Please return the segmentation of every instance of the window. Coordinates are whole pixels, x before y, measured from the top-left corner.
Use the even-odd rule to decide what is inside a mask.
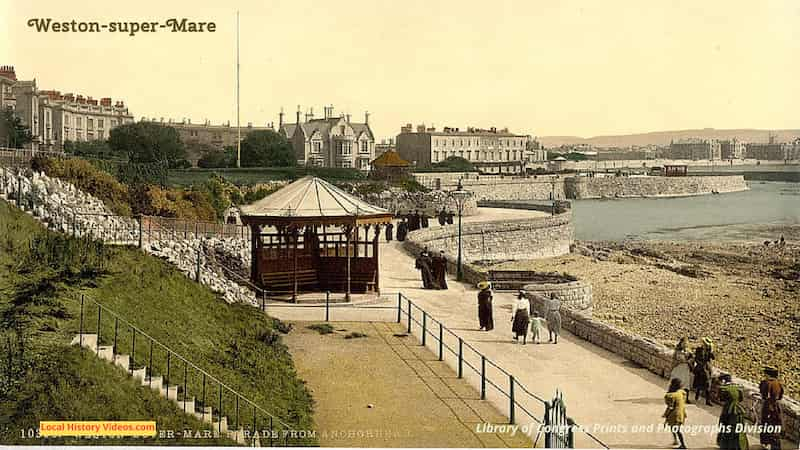
[[[359,168],[362,169],[368,169],[369,167],[369,161],[366,159],[360,159],[359,162]]]
[[[348,160],[344,160],[340,162],[340,167],[343,168],[352,168],[351,161]]]
[[[342,156],[347,156],[351,154],[352,148],[352,143],[350,142],[339,142],[339,155]]]
[[[341,135],[345,135],[345,127],[346,126],[342,125],[340,127],[340,133]]]
[[[87,129],[91,131],[95,130],[94,129],[94,119],[90,118],[88,118],[87,121]]]
[[[104,127],[104,120],[102,119],[98,119],[98,129],[103,129]]]
[[[472,160],[472,152],[471,150],[467,150],[467,158],[465,159],[469,160]]]
[[[312,147],[311,149],[312,153],[321,153],[322,149],[322,142],[318,140],[314,140],[313,142],[312,140]]]
[[[361,143],[361,147],[360,149],[361,153],[369,153],[369,141],[365,140],[362,140]]]
[[[77,117],[76,120],[76,127],[81,128],[82,128],[82,119],[81,117]]]
[[[438,162],[439,160],[439,153],[438,151],[434,151],[433,154],[433,162]]]

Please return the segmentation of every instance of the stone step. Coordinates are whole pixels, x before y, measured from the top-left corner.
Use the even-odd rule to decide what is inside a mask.
[[[100,345],[96,351],[98,357],[107,361],[113,361],[114,357],[114,346]]]
[[[174,400],[174,401],[178,408],[182,410],[188,414],[193,413],[195,409],[195,400],[194,396],[189,398],[183,399]]]
[[[146,367],[144,367],[137,369],[132,369],[131,374],[134,379],[143,380],[146,376]]]
[[[167,399],[172,400],[177,400],[178,398],[178,385],[170,385],[165,388],[165,391]]]
[[[161,393],[163,390],[163,376],[151,376],[145,377],[142,381],[142,386],[148,386],[152,389]],[[152,382],[151,380],[152,377]]]
[[[116,354],[114,360],[114,364],[119,367],[126,371],[128,371],[130,367],[130,355],[124,354]]]
[[[226,435],[228,431],[228,424],[227,417],[223,416],[219,421],[212,421],[212,431],[214,437],[220,437],[220,432],[222,435]]]
[[[80,334],[76,334],[69,345],[79,345],[79,342],[85,348],[95,350],[97,343],[97,334],[91,334],[85,333],[81,336]]]
[[[236,443],[241,445],[246,443],[246,441],[243,427],[241,427],[237,430],[229,430],[228,433],[228,437]]]
[[[212,423],[213,419],[213,408],[209,406],[205,407],[200,407],[196,409],[194,413],[197,418],[203,422],[208,424]]]

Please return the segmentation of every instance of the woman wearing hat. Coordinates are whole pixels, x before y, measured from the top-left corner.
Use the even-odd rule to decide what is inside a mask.
[[[775,450],[780,450],[781,446],[781,435],[780,431],[774,431],[782,429],[782,425],[781,410],[779,402],[783,397],[784,390],[782,385],[778,379],[779,372],[777,368],[771,367],[764,367],[765,378],[761,382],[759,388],[761,396],[763,400],[761,415],[761,424],[773,429],[766,429],[760,433],[760,443],[765,447]]]
[[[711,362],[715,357],[713,351],[713,345],[711,339],[707,337],[703,339],[703,344],[695,349],[693,373],[694,377],[692,388],[695,392],[695,402],[699,401],[701,394],[705,396],[707,405],[712,405],[710,398],[711,372]]]
[[[744,408],[741,404],[744,398],[743,390],[741,386],[732,383],[732,379],[730,374],[723,374],[719,376],[720,384],[720,400],[723,404],[722,411],[719,419],[720,431],[717,435],[717,443],[721,450],[748,450],[749,446],[746,433],[740,431],[746,420],[746,413]]]
[[[482,281],[476,286],[481,290],[478,294],[478,312],[480,328],[482,330],[489,331],[493,329],[492,297],[491,284],[487,281]]]
[[[523,338],[523,345],[526,344],[527,339],[528,327],[530,320],[529,312],[530,304],[528,300],[524,295],[524,291],[519,290],[517,300],[515,311],[512,317],[512,331],[514,334],[514,339],[516,342],[521,335]]]

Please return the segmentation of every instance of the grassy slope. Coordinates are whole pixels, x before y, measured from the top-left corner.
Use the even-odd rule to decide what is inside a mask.
[[[109,248],[108,274],[91,280],[88,287],[60,286],[55,296],[67,313],[59,317],[45,315],[32,317],[25,328],[32,344],[42,349],[63,351],[79,327],[81,293],[92,297],[255,402],[260,406],[294,424],[296,429],[311,429],[312,400],[302,381],[296,376],[291,359],[276,330],[281,324],[244,305],[226,305],[207,289],[189,280],[169,264],[131,248]],[[0,298],[0,311],[11,308],[9,290],[16,278],[14,262],[33,234],[44,231],[31,219],[0,200],[0,288],[4,294]],[[32,399],[23,395],[1,406],[0,414],[12,412],[10,435],[3,435],[0,442],[13,438],[20,428],[35,427],[40,417],[26,415]],[[121,353],[131,353],[131,331],[120,324],[117,344]],[[188,392],[199,399],[202,395],[202,375],[189,371]],[[114,321],[107,317],[101,324],[102,343],[112,343],[114,332]],[[140,334],[136,342],[136,361],[147,362],[150,348]],[[166,354],[156,347],[153,358],[157,373],[166,373]],[[97,308],[87,306],[85,324],[90,332],[96,329]],[[171,366],[172,383],[183,383],[183,366],[172,359]],[[208,403],[218,406],[218,386],[208,384],[206,388]],[[235,398],[226,392],[223,399],[226,414],[235,415]],[[75,360],[65,359],[60,370],[76,371]],[[252,410],[241,405],[242,422],[252,420]],[[135,403],[140,396],[133,395],[120,404]],[[41,383],[56,383],[52,378],[43,377]],[[68,398],[56,397],[49,400],[58,403]],[[99,412],[105,414],[106,406],[98,404]],[[80,396],[88,402],[98,403],[96,399]]]

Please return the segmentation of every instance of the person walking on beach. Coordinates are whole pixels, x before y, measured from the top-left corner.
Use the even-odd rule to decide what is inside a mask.
[[[711,339],[707,337],[703,339],[703,344],[695,349],[693,364],[694,364],[693,371],[694,378],[692,386],[695,392],[695,402],[698,402],[701,394],[706,398],[706,405],[712,406],[710,398],[711,373],[712,371],[711,362],[715,357],[713,351],[713,345]]]
[[[493,329],[492,295],[491,288],[491,284],[487,281],[482,281],[476,286],[481,290],[478,294],[478,312],[480,328],[483,331],[489,331]]]
[[[561,303],[555,293],[551,293],[549,301],[546,304],[547,310],[546,315],[549,337],[548,341],[557,344],[559,333],[560,335],[561,323],[560,309]]]
[[[720,431],[717,436],[717,445],[723,450],[748,450],[749,446],[746,433],[736,430],[745,424],[746,416],[745,410],[741,403],[744,398],[742,387],[732,383],[730,374],[723,374],[719,376],[720,384],[720,400],[723,404],[722,411],[719,419]]]
[[[514,313],[512,317],[512,332],[514,335],[514,340],[518,342],[518,337],[523,336],[523,345],[525,345],[527,341],[528,327],[530,320],[529,312],[530,304],[523,291],[519,291]]]
[[[671,432],[673,436],[673,445],[680,444],[679,449],[686,449],[682,428],[686,419],[686,402],[688,395],[682,384],[681,380],[677,378],[673,378],[670,383],[668,390],[664,397],[666,408],[662,416],[665,420],[665,424]]]
[[[761,425],[771,428],[765,430],[760,433],[760,441],[761,445],[772,450],[781,450],[781,433],[782,425],[781,410],[779,402],[783,397],[784,389],[781,383],[778,379],[779,373],[778,369],[773,367],[764,367],[765,378],[760,382],[759,389],[763,401],[761,415]]]

